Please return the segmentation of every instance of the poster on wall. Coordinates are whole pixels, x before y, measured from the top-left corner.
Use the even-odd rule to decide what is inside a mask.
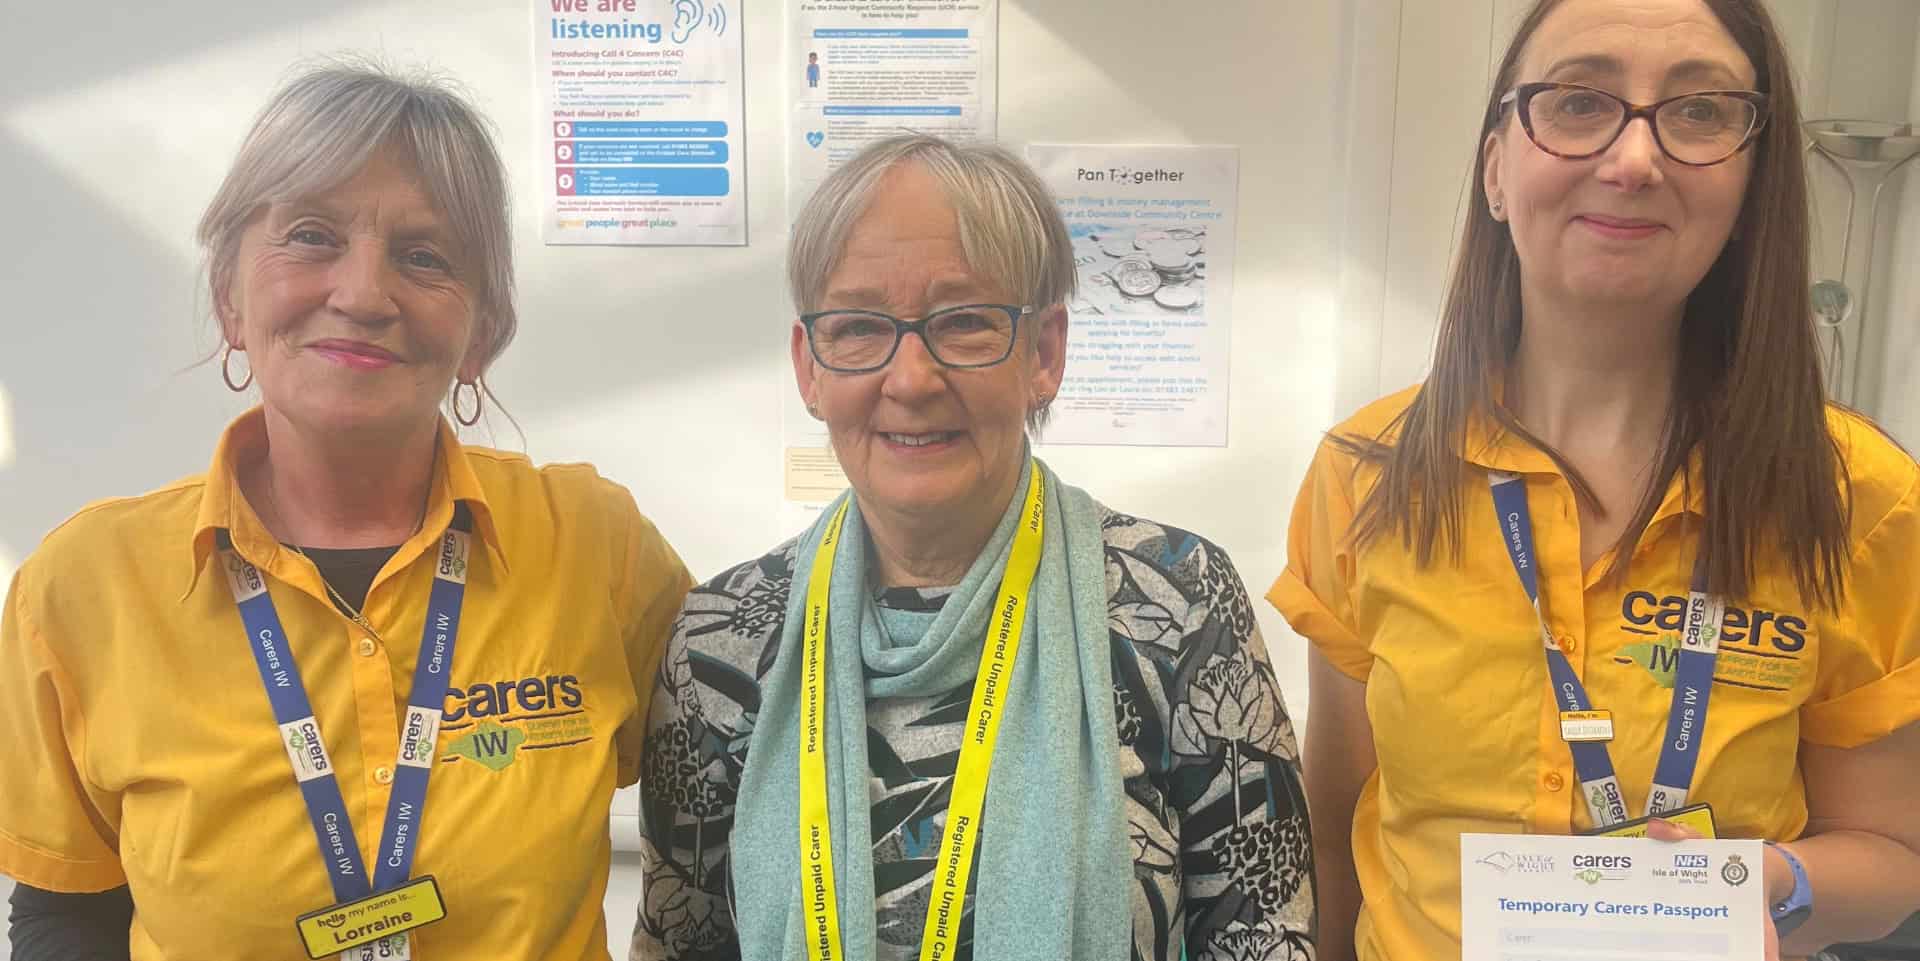
[[[998,0],[944,0],[938,3],[903,3],[868,0],[789,0],[787,83],[792,92],[787,141],[789,218],[796,215],[808,196],[829,173],[871,141],[905,131],[925,132],[962,142],[994,137],[996,126]]]
[[[1215,146],[1035,145],[1029,147],[1028,157],[1057,198],[1072,241],[1079,289],[1068,305],[1070,331],[1066,376],[1042,440],[1049,444],[1104,444],[1161,446],[1226,446],[1228,434],[1229,360],[1238,178],[1238,148]]]
[[[747,242],[743,139],[743,79],[740,0],[533,0],[536,168],[542,172],[541,236],[546,244],[669,245],[740,245]]]

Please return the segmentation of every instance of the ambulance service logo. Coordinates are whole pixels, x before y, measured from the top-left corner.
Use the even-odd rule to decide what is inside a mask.
[[[1749,879],[1751,871],[1739,855],[1730,855],[1726,864],[1722,867],[1721,874],[1722,879],[1732,886],[1741,886]]]

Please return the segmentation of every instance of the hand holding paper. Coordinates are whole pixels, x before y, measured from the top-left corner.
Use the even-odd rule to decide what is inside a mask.
[[[1625,961],[1629,959],[1687,959],[1691,961],[1771,961],[1778,956],[1764,904],[1763,849],[1760,841],[1661,841],[1646,839],[1468,834],[1462,837],[1463,957],[1493,961]]]

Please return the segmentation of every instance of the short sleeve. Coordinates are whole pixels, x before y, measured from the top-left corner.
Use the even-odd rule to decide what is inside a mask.
[[[31,599],[26,570],[16,575],[0,618],[0,735],[0,872],[32,887],[63,893],[93,893],[126,884],[115,841],[95,797],[84,786],[75,758],[83,756],[84,726],[73,685],[56,660],[30,611]]]
[[[1920,562],[1920,474],[1909,471],[1905,493],[1856,546],[1848,575],[1844,616],[1837,618],[1841,636],[1821,638],[1816,691],[1801,711],[1802,738],[1814,743],[1846,749],[1870,743],[1920,719],[1920,594],[1915,581]]]
[[[1350,590],[1354,566],[1347,539],[1355,512],[1351,490],[1352,463],[1323,439],[1294,504],[1289,529],[1287,566],[1266,595],[1297,633],[1308,639],[1337,669],[1363,682],[1371,670],[1372,657],[1356,626]]]
[[[625,787],[639,779],[642,744],[656,673],[671,634],[673,622],[693,581],[682,560],[650,521],[641,515],[627,491],[618,488],[618,519],[627,530],[624,569],[620,576],[627,602],[623,641],[637,699],[636,713],[623,724],[616,735],[619,785]]]

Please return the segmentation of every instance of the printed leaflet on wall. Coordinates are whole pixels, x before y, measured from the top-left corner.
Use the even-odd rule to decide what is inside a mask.
[[[1228,442],[1229,356],[1237,200],[1238,149],[1231,147],[1032,145],[1028,156],[1057,198],[1072,241],[1079,291],[1068,303],[1069,345],[1065,380],[1042,438],[1048,444],[1109,444],[1165,446],[1223,446]]]
[[[858,0],[789,0],[787,83],[792,93],[787,152],[790,220],[826,175],[871,141],[907,130],[926,132],[961,142],[995,136],[998,0],[956,0],[939,3],[871,3]]]
[[[745,175],[742,148],[743,96],[740,0],[532,0],[537,101],[535,151],[542,177],[541,235],[547,244],[737,245],[746,243]]]

